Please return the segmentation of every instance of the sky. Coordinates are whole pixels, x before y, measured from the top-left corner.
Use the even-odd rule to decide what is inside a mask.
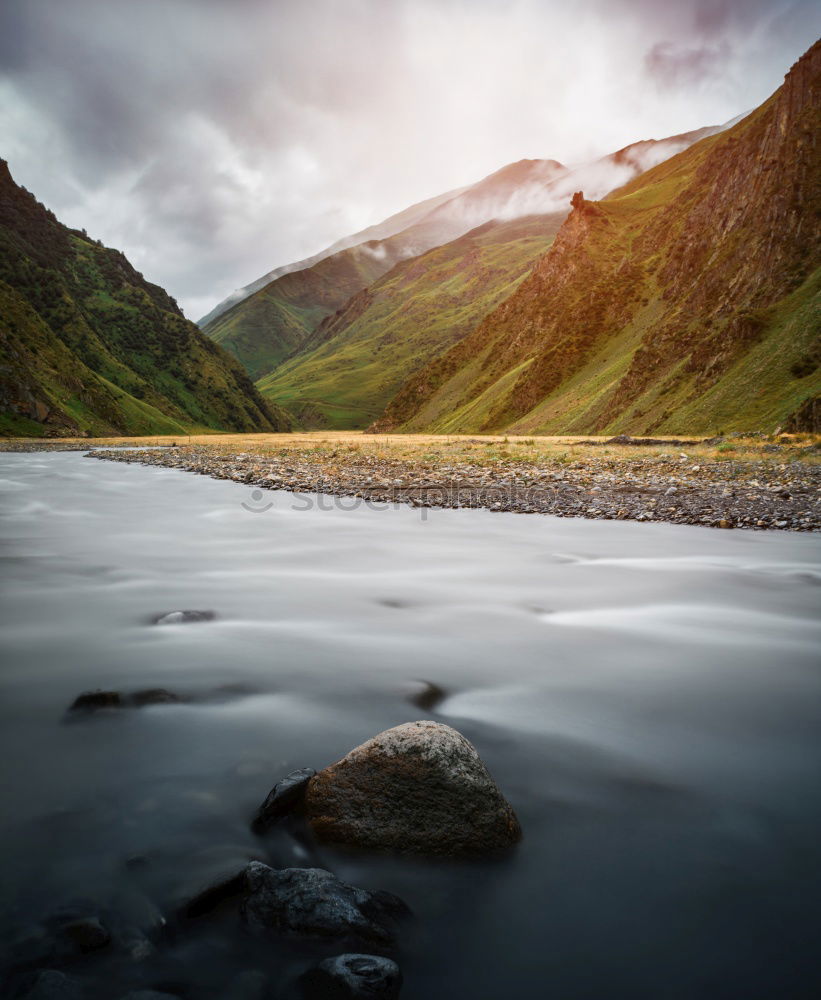
[[[467,184],[521,158],[554,158],[568,165],[583,162],[640,139],[658,138],[725,121],[760,104],[779,86],[788,68],[821,35],[821,3],[811,0],[427,0],[0,0],[0,157],[7,159],[13,175],[67,224],[124,251],[135,266],[175,297],[194,320],[235,289],[278,266],[298,260],[417,201]]]

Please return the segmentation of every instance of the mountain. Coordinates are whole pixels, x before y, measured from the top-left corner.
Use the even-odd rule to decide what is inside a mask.
[[[184,318],[176,303],[161,288],[146,281],[118,251],[104,247],[81,232],[65,228],[34,196],[14,183],[6,162],[0,159],[0,433],[20,435],[131,434],[176,433],[212,429],[264,431],[289,429],[289,419],[279,408],[262,400],[238,362]]]
[[[203,332],[234,355],[254,380],[269,373],[286,358],[300,349],[323,319],[341,307],[349,299],[375,280],[412,250],[408,238],[372,241],[338,252],[305,269],[287,272],[220,314],[203,328]]]
[[[821,144],[819,140],[820,42],[794,65],[773,97],[726,132],[708,137],[641,175],[598,203],[574,194],[573,208],[551,247],[512,296],[485,317],[467,337],[412,376],[393,399],[373,429],[450,432],[505,431],[520,433],[685,433],[792,426],[807,429],[817,422],[821,353],[821,250]]]
[[[302,351],[318,324],[403,259],[414,257],[457,238],[493,219],[505,221],[537,214],[566,213],[569,197],[581,184],[597,198],[705,135],[721,130],[722,125],[658,141],[644,140],[592,163],[568,168],[553,160],[524,160],[508,165],[468,187],[420,203],[363,232],[350,236],[313,258],[277,269],[231,296],[200,321],[203,331],[234,354],[254,379],[262,378],[287,358]]]
[[[274,280],[260,286],[262,279],[247,288],[258,288],[227,307],[223,303],[200,323],[204,332],[234,354],[255,380],[269,373],[286,358],[301,351],[318,324],[403,259],[412,258],[461,235],[499,214],[505,216],[521,215],[526,199],[536,205],[547,183],[567,171],[554,161],[524,161],[498,171],[469,188],[428,200],[401,213],[366,231],[378,237],[320,256],[311,266],[281,268]],[[405,223],[400,232],[379,236]],[[339,243],[350,243],[358,238],[354,235]]]
[[[197,322],[203,329],[219,316],[230,308],[280,277],[291,272],[311,268],[327,257],[354,246],[384,240],[412,226],[421,220],[432,210],[460,193],[464,188],[447,192],[413,205],[393,215],[379,223],[339,240],[324,250],[308,258],[278,267],[252,282],[248,285],[236,290]]]
[[[326,318],[297,354],[257,383],[262,394],[284,406],[302,427],[364,428],[379,415],[407,377],[469,332],[489,312],[514,291],[527,274],[534,261],[544,253],[564,220],[564,214],[489,222],[463,236],[398,265],[352,299],[335,314]]]

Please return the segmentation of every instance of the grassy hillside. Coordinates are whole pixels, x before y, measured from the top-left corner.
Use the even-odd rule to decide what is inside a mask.
[[[123,255],[65,227],[28,192],[14,184],[5,162],[0,160],[0,433],[29,435],[175,433],[193,429],[266,430],[286,429],[289,423],[282,411],[261,399],[238,362],[199,332],[196,326],[185,319],[173,299],[134,270]]]
[[[297,271],[304,271],[314,267],[326,258],[352,247],[368,244],[374,247],[388,238],[413,227],[439,206],[459,195],[463,189],[458,189],[438,195],[415,204],[374,225],[339,240],[319,253],[299,261],[278,267],[236,291],[220,302],[207,314],[197,321],[201,329],[205,329],[227,310],[284,275]]]
[[[399,263],[455,240],[490,220],[523,217],[530,213],[546,214],[545,202],[560,207],[566,199],[556,198],[553,188],[560,183],[568,184],[571,172],[553,160],[525,160],[506,166],[469,187],[445,194],[414,206],[357,235],[341,240],[338,247],[301,263],[270,272],[271,281],[262,278],[238,292],[236,302],[223,301],[200,322],[201,329],[236,356],[256,381],[275,370],[283,361],[312,348],[314,334],[322,320],[340,310],[353,297]],[[640,169],[632,167],[620,175],[623,179]],[[363,412],[371,413],[368,403]],[[375,238],[363,241],[371,233]]]
[[[418,204],[310,259],[278,269],[235,293],[235,299],[223,301],[199,323],[203,330],[238,357],[253,378],[259,380],[291,358],[312,349],[319,324],[398,263],[454,241],[489,222],[566,213],[570,195],[582,182],[594,186],[598,197],[703,136],[722,130],[717,126],[660,140],[643,140],[591,164],[570,169],[553,160],[523,160],[506,165],[473,185]],[[342,419],[346,424],[371,410],[371,386],[366,387],[369,395],[355,415],[346,402],[336,415],[314,411],[311,420]],[[483,316],[481,307],[471,319]],[[318,372],[321,388],[324,377]]]
[[[818,43],[791,69],[782,88],[763,106],[727,132],[705,139],[636,179],[600,203],[574,197],[574,207],[552,247],[517,291],[485,318],[469,336],[421,370],[403,386],[375,428],[455,433],[497,429],[523,433],[681,433],[775,427],[801,412],[805,424],[821,388],[820,319],[821,146],[818,142],[821,47]]]
[[[325,320],[298,355],[258,382],[259,390],[289,410],[303,427],[357,428],[366,426],[380,413],[406,378],[468,333],[482,317],[516,289],[535,260],[546,250],[562,222],[563,214],[489,223],[454,241],[403,262],[347,303],[344,309]]]
[[[285,274],[223,312],[203,328],[206,334],[237,357],[252,378],[257,379],[270,372],[285,359],[301,348],[323,319],[338,309],[354,295],[370,284],[401,259],[402,249],[400,241],[387,240],[382,243],[366,244],[341,251],[308,268]]]

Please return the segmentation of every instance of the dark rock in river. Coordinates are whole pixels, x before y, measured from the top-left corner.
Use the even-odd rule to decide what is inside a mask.
[[[267,995],[268,979],[264,972],[257,970],[245,970],[234,977],[222,995],[221,1000],[264,1000]]]
[[[79,952],[84,954],[105,948],[111,941],[111,934],[97,917],[86,917],[68,922],[62,925],[60,929],[62,936]]]
[[[252,829],[258,833],[263,833],[276,821],[291,812],[303,799],[305,790],[310,779],[317,773],[309,767],[292,772],[276,784],[260,807],[256,816],[252,823]]]
[[[516,843],[522,836],[518,820],[470,742],[452,728],[429,720],[400,725],[371,739],[311,779],[304,797],[304,813],[318,838],[328,842],[378,850],[452,856],[475,856],[497,852]]]
[[[408,693],[408,701],[414,704],[418,707],[426,711],[433,710],[446,696],[445,690],[436,683],[427,681],[419,681],[414,684],[414,689]]]
[[[94,712],[100,709],[121,708],[123,703],[121,693],[114,691],[105,691],[100,690],[92,692],[86,692],[79,695],[70,706],[70,711]]]
[[[120,998],[120,1000],[179,1000],[179,995],[160,991],[150,990],[146,990],[132,991]]]
[[[163,688],[141,690],[133,693],[129,698],[130,703],[137,707],[160,704],[178,703],[182,700],[179,696]]]
[[[390,959],[378,956],[359,954],[345,954],[324,961],[304,975],[300,983],[304,1000],[397,1000],[402,984],[402,976],[398,965]]]
[[[152,705],[181,703],[184,699],[175,693],[162,688],[155,688],[136,691],[131,694],[125,694],[115,691],[103,691],[85,692],[78,696],[70,707],[70,712],[79,712],[90,713],[106,709],[119,709],[131,707],[139,708]]]
[[[394,942],[399,920],[409,914],[408,908],[398,897],[386,892],[372,892],[349,885],[336,878],[332,873],[322,869],[290,869],[276,870],[258,862],[251,862],[245,872],[247,893],[241,907],[242,917],[249,926],[258,930],[273,930],[289,936],[319,937],[323,939],[358,940],[384,946]]]
[[[106,916],[100,917],[104,910],[97,899],[76,899],[63,902],[44,919],[44,924],[51,939],[51,953],[58,960],[68,959],[98,951],[110,945],[112,941],[112,934]]]
[[[211,912],[230,899],[239,896],[246,888],[246,868],[244,867],[218,878],[208,885],[197,892],[180,907],[180,916],[191,919],[199,917]]]
[[[14,994],[17,1000],[82,1000],[85,995],[82,985],[79,981],[56,970],[40,970],[33,975],[19,991]]]
[[[153,617],[152,623],[158,625],[204,622],[214,620],[216,616],[215,612],[208,610],[180,610]]]

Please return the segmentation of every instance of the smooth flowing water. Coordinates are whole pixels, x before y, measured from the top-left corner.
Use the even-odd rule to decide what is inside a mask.
[[[821,626],[821,539],[817,536],[561,519],[473,510],[347,509],[353,502],[270,493],[170,470],[94,461],[79,454],[0,455],[2,578],[0,750],[3,929],[7,964],[29,954],[49,913],[78,897],[134,926],[153,905],[165,913],[212,876],[257,856],[279,866],[320,863],[356,885],[391,890],[406,899],[416,915],[402,937],[403,1000],[530,998],[798,998],[821,994],[818,950],[821,910]],[[474,743],[521,819],[525,839],[509,857],[489,863],[450,863],[349,854],[321,848],[313,855],[283,834],[257,839],[247,823],[273,783],[294,767],[322,767],[381,730],[420,717],[456,726]],[[237,972],[254,967],[269,974],[275,997],[322,949],[258,944],[226,913],[174,934],[141,960],[104,952],[73,965],[92,997],[118,997],[131,988],[163,985],[189,998],[227,998]],[[65,710],[81,691],[98,688],[126,691],[164,687],[192,700],[67,721]],[[215,611],[215,621],[154,627],[151,616],[188,608]],[[434,709],[422,710],[408,700],[422,680],[439,684],[448,694]]]

